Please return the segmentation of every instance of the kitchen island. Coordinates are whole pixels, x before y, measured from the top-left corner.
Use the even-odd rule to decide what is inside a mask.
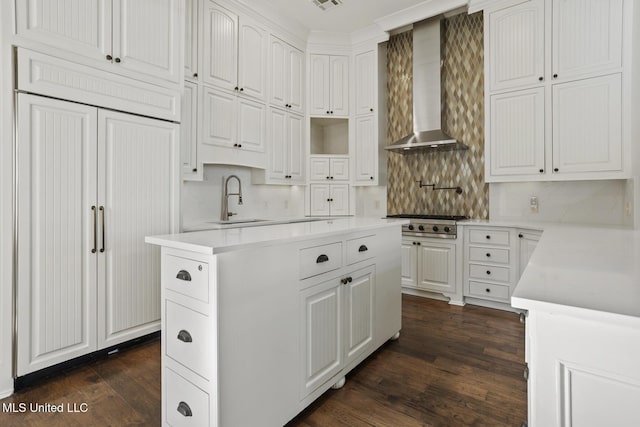
[[[626,229],[565,226],[547,226],[516,288],[511,300],[513,307],[527,310],[526,323],[526,348],[525,359],[528,365],[529,427],[544,426],[567,426],[640,425],[640,314],[640,232]]]
[[[147,242],[162,246],[162,424],[228,426],[243,425],[282,426],[329,388],[342,385],[345,375],[389,339],[397,337],[401,325],[400,254],[402,221],[355,218],[195,232],[145,238]]]

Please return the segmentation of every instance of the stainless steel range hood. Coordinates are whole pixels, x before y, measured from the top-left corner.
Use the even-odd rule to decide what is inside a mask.
[[[386,147],[387,150],[406,152],[416,150],[446,151],[455,150],[466,150],[468,147],[445,133],[441,129],[441,68],[440,45],[440,17],[435,17],[420,22],[413,25],[413,120],[414,132]]]

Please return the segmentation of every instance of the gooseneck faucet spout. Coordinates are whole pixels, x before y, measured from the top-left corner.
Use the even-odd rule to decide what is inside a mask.
[[[238,195],[238,204],[241,205],[243,204],[242,191],[242,187],[240,178],[236,175],[229,175],[224,182],[224,191],[222,203],[222,211],[221,220],[225,221],[229,220],[229,217],[236,214],[229,211],[229,207],[228,202],[229,196]],[[232,178],[236,179],[238,183],[238,193],[230,193],[228,188],[229,182]]]

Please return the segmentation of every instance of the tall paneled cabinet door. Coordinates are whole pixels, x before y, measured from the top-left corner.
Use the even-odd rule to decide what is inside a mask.
[[[336,56],[312,54],[310,57],[310,80],[309,84],[310,90],[310,114],[320,116],[348,116],[349,112],[349,58],[346,56]]]
[[[184,91],[182,95],[181,118],[181,136],[180,140],[182,172],[183,179],[197,179],[202,177],[202,167],[198,167],[197,144],[197,126],[198,122],[197,118],[198,110],[198,85],[189,81],[185,81],[184,86]]]
[[[270,41],[270,101],[272,105],[281,108],[289,109],[296,112],[303,112],[303,107],[304,81],[303,75],[304,67],[304,56],[301,51],[275,36],[271,36]]]
[[[355,155],[354,161],[355,165],[355,185],[377,185],[378,169],[378,141],[376,131],[376,123],[375,116],[371,115],[357,117],[355,123],[356,128]]]
[[[276,108],[269,108],[267,128],[268,165],[266,171],[256,169],[252,171],[252,182],[262,184],[276,184],[291,185],[304,184],[305,180],[303,165],[303,139],[304,121],[302,116]]]
[[[376,53],[372,50],[355,55],[356,90],[355,95],[356,111],[356,115],[361,115],[372,114],[377,106],[376,87],[377,66],[376,61]]]
[[[178,187],[179,179],[178,128],[176,124],[21,93],[18,97],[18,152],[19,164],[18,215],[26,221],[20,221],[18,232],[18,339],[17,372],[20,376],[160,329],[160,308],[159,251],[144,244],[144,236],[176,232],[178,228]]]
[[[197,81],[199,76],[198,71],[199,64],[198,59],[199,35],[199,17],[200,15],[198,9],[201,1],[196,0],[185,0],[185,26],[184,30],[185,34],[184,63],[184,78],[187,79]]]
[[[503,9],[490,13],[488,18],[490,30],[485,45],[488,50],[489,64],[490,87],[492,91],[538,84],[545,80],[544,19],[544,0],[531,0],[515,6]]]
[[[535,88],[492,95],[490,99],[490,137],[491,143],[484,148],[489,160],[491,175],[495,176],[512,175],[537,175],[545,173],[545,92],[543,87]]]
[[[180,43],[183,29],[184,12],[182,0],[91,0],[76,2],[57,0],[28,0],[16,2],[17,24],[18,36],[73,54],[97,60],[109,71],[128,75],[134,78],[152,78],[177,84],[182,80],[183,72],[181,61],[183,53]]]

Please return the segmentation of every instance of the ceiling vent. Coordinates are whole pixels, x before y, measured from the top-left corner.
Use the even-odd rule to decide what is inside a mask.
[[[321,9],[321,10],[326,11],[334,8],[341,5],[342,4],[342,0],[312,0],[312,3]]]

